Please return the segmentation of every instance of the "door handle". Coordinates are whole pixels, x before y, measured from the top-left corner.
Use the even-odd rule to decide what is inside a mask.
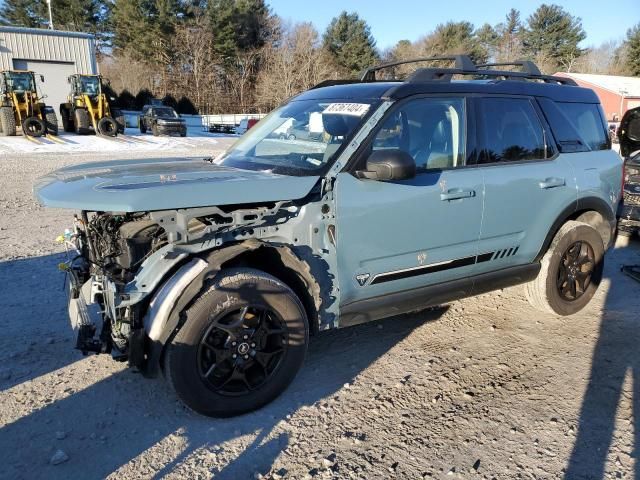
[[[548,178],[544,180],[539,182],[539,187],[542,189],[548,189],[557,187],[561,187],[566,185],[566,180],[563,178]]]
[[[439,198],[443,201],[448,201],[467,198],[471,198],[475,196],[476,192],[474,190],[458,189],[450,189],[445,193],[441,193]]]

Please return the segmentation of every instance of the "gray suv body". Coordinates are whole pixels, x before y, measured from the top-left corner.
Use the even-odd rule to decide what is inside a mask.
[[[495,70],[493,65],[476,66],[465,56],[454,57],[454,68],[420,68],[405,81],[380,81],[375,77],[384,66],[368,69],[359,80],[328,82],[293,98],[256,125],[225,153],[216,159],[167,159],[94,163],[63,168],[38,181],[36,195],[43,205],[79,210],[64,241],[76,252],[64,266],[68,278],[70,317],[78,333],[77,347],[86,352],[107,352],[154,377],[161,369],[181,399],[194,410],[210,416],[234,415],[254,409],[274,399],[291,382],[303,361],[311,334],[399,314],[516,284],[525,284],[525,293],[535,307],[563,316],[580,311],[593,297],[602,276],[605,251],[612,244],[622,183],[622,160],[610,148],[608,132],[596,95],[565,78],[543,76],[530,62],[517,62],[522,72]],[[321,113],[324,132],[317,139],[291,140],[273,134],[285,123]]]

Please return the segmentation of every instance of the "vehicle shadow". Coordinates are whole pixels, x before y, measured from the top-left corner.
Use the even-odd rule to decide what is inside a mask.
[[[64,367],[82,358],[77,352],[72,350],[74,344],[73,333],[70,328],[66,311],[66,298],[64,288],[64,276],[56,266],[67,258],[63,253],[38,257],[0,262],[0,332],[0,392],[24,382]]]
[[[604,479],[609,451],[614,437],[616,420],[616,412],[623,396],[628,396],[622,388],[627,374],[631,374],[632,392],[634,443],[633,450],[628,452],[634,461],[634,478],[640,478],[640,460],[638,453],[640,446],[640,314],[640,284],[618,272],[622,263],[640,263],[640,256],[635,255],[626,248],[618,248],[608,255],[605,270],[605,277],[612,280],[603,308],[598,339],[594,349],[588,386],[584,395],[578,425],[577,437],[567,467],[564,478],[568,480],[581,479]],[[615,469],[629,472],[632,466],[624,464]]]
[[[286,429],[279,429],[281,422],[304,406],[311,406],[331,396],[425,322],[436,320],[446,311],[446,307],[417,314],[401,316],[343,330],[326,332],[312,339],[305,365],[287,391],[273,402],[256,412],[229,419],[212,419],[203,417],[186,410],[162,380],[145,380],[140,375],[125,367],[81,390],[47,404],[38,402],[37,410],[0,427],[0,449],[4,460],[0,478],[22,479],[41,478],[55,479],[80,478],[102,478],[118,470],[131,462],[137,476],[160,478],[172,472],[179,472],[181,464],[189,461],[192,454],[207,451],[197,459],[204,462],[214,478],[248,478],[256,472],[264,473],[270,470],[275,459],[290,442]],[[33,314],[18,308],[30,304],[29,312],[38,312],[53,328],[68,329],[64,307],[59,307],[65,296],[61,290],[59,300],[43,300],[37,295],[22,294],[11,300],[14,310],[11,322],[19,322]],[[16,262],[18,266],[3,266],[1,279],[17,275],[25,285],[38,281],[40,285],[44,271],[60,260],[59,255]],[[38,321],[31,320],[26,331],[13,330],[12,340],[17,341],[39,328]],[[58,448],[69,455],[69,460],[55,467],[48,462]],[[229,453],[225,443],[246,435],[249,443],[239,453],[237,443]],[[33,389],[25,395],[43,396],[43,392]],[[225,462],[217,459],[233,458],[223,468],[214,467]],[[86,362],[85,375],[91,375],[90,359]],[[59,361],[51,369],[65,367],[65,361]],[[32,372],[31,378],[46,371],[42,369]],[[59,431],[65,432],[63,440],[55,437]],[[13,401],[25,402],[24,396]],[[45,277],[53,285],[53,277]],[[74,359],[83,359],[78,352]],[[173,460],[166,465],[166,457]]]

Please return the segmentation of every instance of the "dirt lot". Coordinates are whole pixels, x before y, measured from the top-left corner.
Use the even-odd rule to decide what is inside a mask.
[[[206,419],[184,409],[161,380],[149,381],[106,356],[84,356],[72,349],[74,340],[67,325],[62,276],[55,268],[62,257],[53,240],[70,222],[70,212],[43,210],[32,200],[31,185],[36,176],[70,163],[108,158],[99,154],[0,155],[0,459],[0,479],[126,478],[384,478],[484,478],[509,479],[640,478],[637,448],[640,437],[640,314],[640,285],[619,273],[620,264],[640,262],[640,241],[621,242],[607,255],[606,277],[594,301],[584,312],[570,319],[541,314],[529,307],[518,287],[455,303],[439,309],[329,333],[313,339],[306,365],[288,391],[272,404],[255,413],[227,420]],[[229,141],[219,138],[217,143],[172,148],[171,155],[206,155],[225,147]],[[109,158],[158,155],[161,151],[112,151]]]

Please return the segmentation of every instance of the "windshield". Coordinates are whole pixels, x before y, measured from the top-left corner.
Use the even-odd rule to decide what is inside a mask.
[[[28,72],[11,72],[7,74],[7,85],[8,91],[35,91],[34,79],[32,73]]]
[[[80,93],[90,95],[95,95],[100,93],[100,81],[98,77],[80,77],[79,87],[80,89]]]
[[[252,128],[222,156],[215,162],[219,164],[237,168],[253,170],[268,170],[280,174],[299,176],[317,175],[331,162],[342,145],[362,122],[368,112],[374,110],[371,103],[361,101],[357,103],[328,100],[301,100],[291,102],[275,110]]]
[[[152,112],[154,116],[163,117],[178,117],[178,115],[173,108],[167,107],[162,107],[158,108],[153,108],[153,112]]]

